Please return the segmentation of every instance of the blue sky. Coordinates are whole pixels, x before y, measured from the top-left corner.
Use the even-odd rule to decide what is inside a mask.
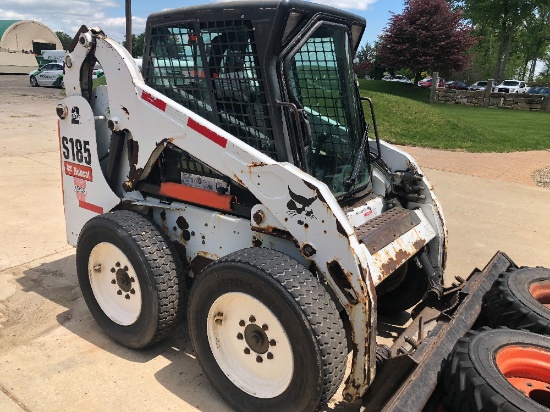
[[[55,31],[63,31],[73,36],[82,24],[101,27],[106,34],[118,41],[122,41],[125,33],[125,0],[0,0],[0,19],[28,19],[41,21]],[[392,12],[401,13],[403,9],[403,0],[316,0],[316,2],[338,7],[363,16],[367,21],[367,27],[361,44],[375,41],[388,22]],[[132,0],[133,33],[138,34],[144,31],[146,18],[150,14],[161,10],[214,2],[218,0]],[[248,0],[259,4],[262,0]]]

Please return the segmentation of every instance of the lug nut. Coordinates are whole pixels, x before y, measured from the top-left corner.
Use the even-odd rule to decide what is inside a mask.
[[[113,266],[113,268],[111,268],[111,272],[114,273],[116,272],[116,270]]]
[[[130,299],[130,298],[129,294],[126,294],[125,297],[126,299]]]
[[[269,342],[269,345],[272,346],[276,346],[276,341],[273,339],[272,338]]]
[[[266,331],[268,330],[268,325],[267,324],[263,324],[262,327],[263,330]]]
[[[240,320],[239,325],[242,327],[246,326],[245,325],[245,321],[244,320]]]
[[[244,350],[245,355],[246,354],[250,354],[250,350],[247,346]]]
[[[256,322],[256,319],[252,314],[249,319],[250,322],[252,323]]]
[[[119,289],[117,292],[118,295],[122,295],[122,291]]]
[[[274,357],[272,353],[270,352],[267,353],[267,358],[270,360],[272,360]]]
[[[114,279],[112,279],[111,283],[114,284],[116,284],[116,280]]]
[[[238,333],[237,335],[237,339],[242,340],[243,340],[243,336],[242,333]]]
[[[135,290],[133,287],[130,291],[131,294],[135,294]]]
[[[263,362],[263,358],[262,357],[258,355],[256,358],[256,360],[258,363],[262,363]]]
[[[115,266],[118,267],[122,266],[121,265],[120,262],[116,262]]]
[[[131,277],[130,280],[130,282],[135,282],[135,281],[134,277]]]

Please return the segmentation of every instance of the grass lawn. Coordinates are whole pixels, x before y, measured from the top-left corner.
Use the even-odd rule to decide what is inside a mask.
[[[380,136],[383,139],[396,144],[431,147],[441,149],[477,152],[505,152],[550,149],[550,113],[531,112],[502,109],[492,109],[458,105],[428,104],[429,90],[418,88],[395,82],[373,81],[360,80],[361,95],[371,97],[374,102]]]

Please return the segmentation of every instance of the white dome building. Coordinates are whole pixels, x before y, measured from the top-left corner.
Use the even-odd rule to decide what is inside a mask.
[[[38,66],[34,55],[40,55],[43,50],[62,50],[62,45],[56,34],[46,25],[37,21],[29,20],[0,20],[0,73],[27,73]]]

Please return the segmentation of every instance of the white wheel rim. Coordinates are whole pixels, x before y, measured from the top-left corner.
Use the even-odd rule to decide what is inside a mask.
[[[245,392],[258,398],[273,398],[284,392],[291,382],[294,365],[292,349],[287,335],[277,317],[261,302],[248,294],[232,292],[218,297],[214,302],[209,310],[207,322],[207,334],[211,350],[220,368],[232,383]]]
[[[91,251],[88,263],[88,271],[92,291],[97,302],[104,313],[114,322],[120,325],[127,326],[133,324],[140,315],[142,303],[141,291],[138,278],[133,267],[124,253],[117,247],[111,243],[103,242],[96,245]]]

